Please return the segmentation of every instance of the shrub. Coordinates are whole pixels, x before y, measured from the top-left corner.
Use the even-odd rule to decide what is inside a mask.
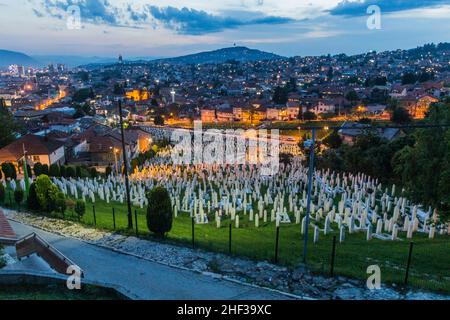
[[[105,176],[107,177],[111,175],[112,171],[112,170],[111,166],[107,166],[105,170]]]
[[[24,198],[24,191],[21,189],[16,189],[14,192],[14,198],[16,203],[19,207],[20,209],[20,206]]]
[[[3,185],[3,184],[0,183],[0,202],[2,202],[3,204],[5,197],[6,193],[5,188]]]
[[[56,195],[55,206],[56,210],[62,213],[63,215],[67,208],[65,197],[63,193],[62,192],[58,192]]]
[[[40,176],[42,173],[42,164],[38,162],[36,163],[35,164],[33,168],[34,173],[36,177]]]
[[[36,191],[36,184],[34,183],[33,182],[30,186],[27,199],[27,203],[28,209],[32,210],[33,211],[37,211],[40,209]]]
[[[58,165],[56,164],[52,164],[50,167],[49,172],[49,176],[54,177],[60,177],[60,169]]]
[[[85,213],[86,208],[85,206],[85,202],[81,200],[77,200],[75,204],[74,211],[75,211],[77,215],[79,220],[81,220],[82,217]]]
[[[156,187],[149,192],[148,195],[149,204],[147,210],[147,225],[149,230],[154,233],[160,236],[164,237],[165,233],[169,232],[171,230],[173,217],[172,208],[170,197],[168,192],[165,188],[161,187]]]
[[[48,176],[42,174],[37,178],[35,182],[36,186],[36,193],[39,204],[39,208],[42,210],[47,210],[48,212],[52,211],[55,207],[56,196],[59,191],[57,187],[53,184]]]
[[[75,206],[75,201],[69,198],[67,198],[66,197],[65,202],[66,209],[73,210],[74,210]]]

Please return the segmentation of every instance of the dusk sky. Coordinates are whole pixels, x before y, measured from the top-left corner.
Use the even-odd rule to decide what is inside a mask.
[[[401,48],[411,48],[431,42],[450,42],[450,0],[371,0],[365,1],[317,0],[191,0],[187,1],[167,0],[15,0],[0,0],[0,49],[20,51],[32,55],[45,55],[49,54],[116,57],[120,52],[126,57],[168,57],[238,45],[268,51],[287,56],[345,53],[351,54],[375,50],[379,51]],[[369,30],[366,24],[368,18],[367,7],[374,4],[381,8],[381,29]],[[81,29],[68,29],[67,24],[67,7],[78,4],[81,14]]]

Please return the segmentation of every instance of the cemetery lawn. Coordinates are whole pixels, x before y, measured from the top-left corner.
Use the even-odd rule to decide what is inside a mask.
[[[340,275],[367,281],[367,267],[371,265],[379,265],[382,283],[390,283],[403,284],[408,257],[409,247],[405,232],[399,232],[400,241],[385,241],[374,239],[368,242],[365,233],[346,234],[346,240],[341,244],[337,241],[334,273]],[[415,233],[413,238],[414,244],[408,283],[411,287],[439,292],[450,293],[450,240],[448,236],[437,235],[433,240],[428,239],[427,235]],[[240,229],[232,228],[232,255],[258,260],[274,261],[276,230],[275,223],[264,223],[261,218],[259,228],[255,228],[254,222],[248,221],[248,216],[240,214]],[[174,219],[172,229],[164,240],[154,237],[149,233],[146,223],[146,209],[133,208],[133,227],[137,210],[138,232],[140,237],[157,241],[164,241],[177,245],[192,246],[192,223],[188,213],[182,212]],[[300,225],[292,224],[280,226],[278,263],[293,268],[302,263],[304,238],[300,231]],[[229,220],[223,220],[221,228],[217,229],[214,217],[209,216],[210,223],[205,225],[195,225],[195,242],[196,248],[217,252],[228,253],[229,233]],[[333,236],[340,236],[336,225],[332,224],[333,231],[326,236],[321,231],[318,243],[313,244],[313,229],[309,228],[308,266],[319,274],[329,274],[332,248]],[[95,205],[97,227],[106,230],[113,230],[113,222],[112,207],[116,209],[116,231],[127,234],[135,234],[136,230],[127,230],[126,204],[110,203],[98,200]],[[92,203],[86,202],[86,213],[80,221],[84,224],[93,226],[94,222]],[[77,220],[73,212],[68,211],[64,214],[66,219]]]
[[[45,286],[29,285],[22,285],[2,286],[0,289],[0,300],[121,300],[122,298],[113,291],[109,289],[90,286],[83,286],[81,290],[70,290],[65,287],[65,283],[60,285],[49,285]]]

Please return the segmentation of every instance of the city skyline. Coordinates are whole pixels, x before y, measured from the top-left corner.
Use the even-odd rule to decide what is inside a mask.
[[[120,53],[127,57],[171,57],[237,45],[263,50],[285,56],[298,56],[345,53],[355,54],[373,50],[378,51],[413,48],[425,43],[450,41],[450,36],[444,30],[449,21],[450,2],[437,0],[427,1],[344,1],[328,0],[318,1],[313,4],[309,2],[240,0],[202,2],[198,1],[183,2],[179,1],[110,1],[96,0],[74,1],[49,1],[23,0],[8,4],[3,0],[0,4],[0,25],[5,25],[0,32],[0,39],[3,49],[23,52],[32,55],[68,55],[113,57]],[[367,8],[374,3],[381,8],[381,29],[368,29],[367,24]],[[67,8],[76,4],[80,10],[81,28],[68,28]]]

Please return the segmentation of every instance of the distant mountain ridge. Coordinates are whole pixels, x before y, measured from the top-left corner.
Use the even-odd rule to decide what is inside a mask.
[[[241,62],[247,62],[264,60],[268,60],[283,59],[284,57],[271,53],[245,47],[230,47],[211,51],[202,52],[178,57],[161,59],[152,61],[153,62],[163,62],[179,64],[193,64],[216,63],[223,63],[230,60],[233,60]]]
[[[6,50],[1,50],[0,48],[0,67],[7,67],[14,64],[26,66],[24,67],[32,67],[39,66],[39,62],[34,59],[31,57],[23,53],[19,52]]]

